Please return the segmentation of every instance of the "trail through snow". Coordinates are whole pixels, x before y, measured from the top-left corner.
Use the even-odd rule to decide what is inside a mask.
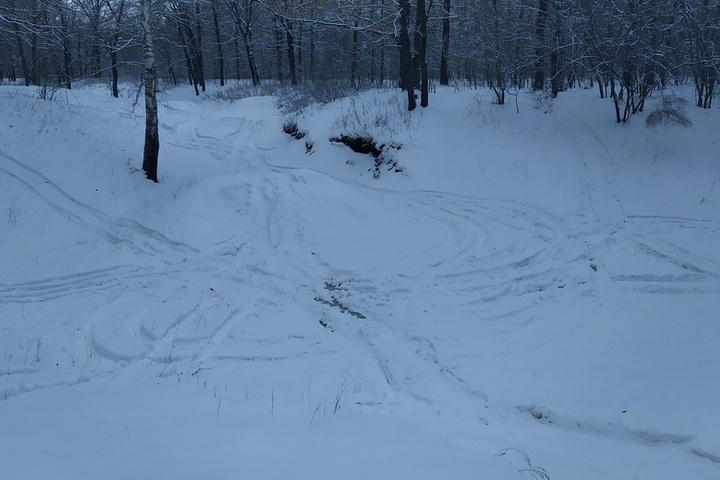
[[[697,187],[719,172],[710,146],[693,141],[717,126],[718,115],[688,131],[675,131],[678,152],[695,159],[685,166],[657,161],[658,133],[634,124],[624,129],[599,118],[589,92],[563,93],[552,110],[533,109],[531,95],[521,96],[521,113],[486,103],[476,92],[438,91],[431,106],[411,119],[398,112],[394,92],[362,93],[356,101],[387,112],[403,173],[383,172],[377,181],[368,173],[370,161],[326,140],[342,129],[347,102],[311,109],[297,120],[314,141],[313,152],[283,134],[272,97],[256,97],[229,103],[167,98],[161,111],[162,183],[150,186],[124,157],[139,151],[141,124],[130,108],[89,87],[62,102],[42,102],[11,86],[0,94],[5,134],[0,151],[0,207],[8,218],[0,227],[0,406],[0,450],[8,478],[236,478],[476,478],[489,472],[497,478],[537,478],[541,466],[551,478],[715,478],[720,472],[717,399],[720,395],[720,276],[718,192]],[[658,181],[648,187],[627,182],[641,171]],[[674,189],[669,182],[677,172],[684,183]]]

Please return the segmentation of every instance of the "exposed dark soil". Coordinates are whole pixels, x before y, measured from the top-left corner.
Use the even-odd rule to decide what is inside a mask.
[[[289,122],[284,124],[283,125],[283,132],[298,140],[302,139],[306,136],[306,132],[300,130],[296,122]]]
[[[330,138],[331,142],[344,144],[356,153],[367,154],[372,156],[374,160],[374,166],[371,170],[375,178],[378,178],[384,168],[389,171],[402,172],[402,167],[398,166],[397,162],[388,155],[389,150],[398,150],[402,147],[397,144],[377,144],[372,137],[358,136],[354,136],[342,134],[338,136]]]

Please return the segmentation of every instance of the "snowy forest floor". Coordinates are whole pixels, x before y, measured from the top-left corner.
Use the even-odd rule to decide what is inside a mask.
[[[1,477],[11,479],[304,479],[720,479],[720,185],[720,112],[687,107],[694,127],[645,128],[643,113],[617,126],[610,103],[591,90],[564,91],[553,103],[523,91],[506,106],[493,105],[489,90],[437,89],[428,108],[405,113],[399,91],[371,91],[290,115],[279,110],[274,97],[252,97],[231,102],[193,97],[190,87],[165,91],[161,106],[160,184],[147,181],[140,170],[144,119],[129,84],[117,100],[103,86],[87,86],[40,100],[35,88],[0,86],[0,460]],[[386,146],[382,164],[328,139],[344,134],[369,136]],[[306,136],[299,141],[282,132],[292,120]]]

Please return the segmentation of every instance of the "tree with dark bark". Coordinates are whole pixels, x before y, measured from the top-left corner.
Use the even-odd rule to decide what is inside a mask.
[[[217,0],[211,0],[211,6],[217,51],[218,55],[217,61],[218,65],[218,77],[219,75],[220,86],[225,86],[225,61],[222,38],[221,37],[221,33],[218,16],[218,11]]]
[[[397,41],[399,46],[400,60],[400,86],[407,92],[408,104],[408,110],[413,111],[417,107],[416,102],[414,89],[413,66],[411,46],[410,38],[408,29],[409,27],[410,7],[409,0],[400,0],[400,9],[398,13],[399,21],[399,31],[397,35]]]
[[[421,98],[420,107],[427,107],[429,104],[429,79],[427,61],[427,49],[428,29],[427,31],[428,18],[425,0],[417,0],[417,6],[416,13],[417,19],[416,24],[418,40],[417,44],[418,46],[416,54],[418,61],[420,77]],[[433,4],[430,0],[430,6]]]
[[[121,33],[122,24],[124,20],[126,8],[126,0],[117,0],[117,3],[110,0],[106,0],[106,5],[112,17],[112,24],[110,32],[110,41],[106,46],[109,53],[111,65],[111,89],[113,97],[119,98],[119,90],[118,86],[119,76],[118,68],[119,64],[118,59],[118,54],[122,47],[119,41]]]
[[[450,79],[449,64],[450,42],[450,28],[451,24],[450,22],[451,0],[443,0],[442,39],[442,44],[440,62],[440,66],[439,83],[442,85],[449,85]]]
[[[536,42],[535,51],[535,70],[533,84],[533,90],[543,90],[545,87],[545,58],[546,54],[545,39],[545,33],[547,20],[548,6],[548,0],[539,0],[536,19],[535,38]]]
[[[708,0],[684,0],[682,4],[683,16],[683,28],[695,89],[697,106],[706,109],[711,107],[717,85],[720,80],[720,2]]]
[[[206,90],[206,85],[202,39],[202,29],[200,4],[197,0],[192,4],[186,0],[174,0],[169,3],[169,10],[166,15],[171,19],[177,30],[179,40],[184,55],[190,81],[197,95]]]
[[[235,28],[243,40],[244,48],[252,83],[257,87],[260,83],[260,78],[256,55],[256,46],[254,40],[254,26],[259,18],[259,14],[260,6],[257,0],[224,0],[229,7],[234,23]]]

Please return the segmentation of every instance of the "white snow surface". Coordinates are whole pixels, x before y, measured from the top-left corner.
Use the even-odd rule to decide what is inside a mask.
[[[626,125],[615,125],[611,104],[589,89],[564,92],[551,104],[523,91],[506,106],[493,105],[487,90],[437,89],[428,108],[406,113],[398,91],[372,91],[306,110],[295,119],[308,136],[298,141],[282,132],[283,115],[273,97],[254,97],[232,102],[194,98],[189,87],[167,90],[161,104],[160,184],[148,182],[140,169],[145,118],[129,84],[120,99],[112,99],[106,87],[88,86],[40,100],[34,88],[0,86],[0,477],[4,479],[585,479],[720,479],[720,136],[720,112],[687,107],[694,127],[645,128],[643,113]],[[386,150],[398,167],[373,176],[373,160],[328,139],[343,133],[362,133],[398,147]]]

